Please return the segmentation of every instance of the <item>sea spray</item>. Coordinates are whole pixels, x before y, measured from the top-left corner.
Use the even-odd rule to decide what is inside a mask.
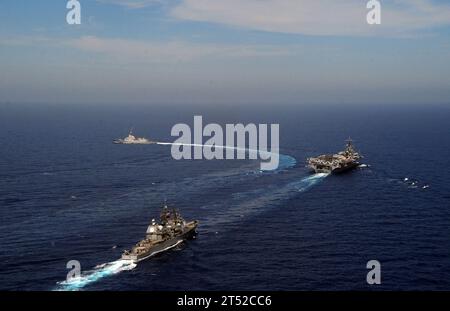
[[[134,269],[137,265],[131,261],[119,259],[115,261],[98,265],[92,270],[82,273],[81,276],[73,278],[69,280],[58,282],[55,290],[60,291],[76,291],[81,289],[90,284],[98,281],[106,277],[119,273],[123,271],[128,271]]]
[[[304,178],[299,181],[293,182],[288,185],[288,188],[292,188],[295,189],[300,192],[307,190],[311,187],[315,185],[319,182],[321,181],[328,176],[330,175],[326,173],[318,173]]]

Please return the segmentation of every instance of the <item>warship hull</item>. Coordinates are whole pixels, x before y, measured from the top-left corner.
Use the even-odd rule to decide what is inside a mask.
[[[117,139],[112,142],[115,144],[124,144],[128,145],[141,144],[147,145],[148,144],[156,144],[157,142],[149,140],[145,138],[142,138],[136,137],[132,134],[132,130],[130,130],[129,135],[125,138]]]
[[[133,145],[144,145],[157,144],[157,142],[155,141],[143,141],[129,142],[125,141],[122,139],[118,139],[113,141],[113,144]]]
[[[134,253],[126,254],[122,254],[122,259],[126,260],[130,260],[136,263],[142,261],[151,257],[157,254],[171,249],[175,247],[180,244],[187,239],[192,238],[196,233],[196,229],[198,224],[197,221],[193,221],[186,224],[186,230],[181,234],[172,238],[157,243],[150,247],[146,250],[138,254],[132,254]]]

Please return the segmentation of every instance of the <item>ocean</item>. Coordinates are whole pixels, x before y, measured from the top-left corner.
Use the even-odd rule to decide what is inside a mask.
[[[111,105],[1,104],[0,109],[0,290],[450,290],[450,181],[448,175],[450,164],[450,107],[443,105],[337,105],[249,106],[229,105],[217,106]],[[202,115],[205,123],[280,123],[281,166],[277,171],[259,171],[260,162],[256,160],[173,160],[169,145],[113,145],[113,139],[126,136],[132,126],[136,135],[173,143],[170,131],[175,123],[192,124],[194,115]],[[134,266],[128,266],[119,260],[123,250],[131,247],[142,238],[151,219],[157,217],[164,201],[180,210],[185,218],[199,220],[198,234],[195,239]],[[349,135],[363,156],[364,166],[342,175],[313,175],[305,167],[306,157],[342,150]],[[381,265],[381,285],[371,286],[366,281],[368,260],[378,260]],[[82,277],[66,284],[67,264],[72,259],[81,263]]]

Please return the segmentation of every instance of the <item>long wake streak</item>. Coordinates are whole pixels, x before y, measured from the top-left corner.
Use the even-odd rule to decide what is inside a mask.
[[[283,201],[309,189],[323,181],[329,174],[320,173],[305,177],[299,180],[288,183],[283,186],[278,186],[267,189],[260,189],[239,193],[230,198],[229,202],[226,203],[231,207],[225,209],[215,208],[217,214],[208,216],[207,218],[201,221],[202,225],[200,229],[208,231],[215,231],[218,226],[230,223],[236,221],[242,217],[247,217],[261,212],[261,207],[272,208],[280,205]]]
[[[302,192],[307,190],[311,187],[315,185],[319,182],[321,181],[328,176],[330,175],[326,173],[318,173],[304,178],[299,181],[293,182],[289,184],[289,187],[291,187],[299,192]]]
[[[242,148],[233,146],[211,145],[179,143],[157,142],[156,144],[160,145],[171,146],[178,146],[197,147],[201,147],[216,148],[226,150],[232,150],[246,152],[250,154],[260,155],[268,156],[272,156],[276,153],[269,151],[265,151],[246,148]],[[277,170],[281,170],[285,169],[290,168],[296,165],[296,159],[288,155],[279,154],[279,159],[280,161]]]

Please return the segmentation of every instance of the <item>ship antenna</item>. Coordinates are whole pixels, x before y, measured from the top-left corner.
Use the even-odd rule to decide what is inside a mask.
[[[352,145],[354,141],[350,136],[346,141],[347,145],[347,147],[353,146]]]

